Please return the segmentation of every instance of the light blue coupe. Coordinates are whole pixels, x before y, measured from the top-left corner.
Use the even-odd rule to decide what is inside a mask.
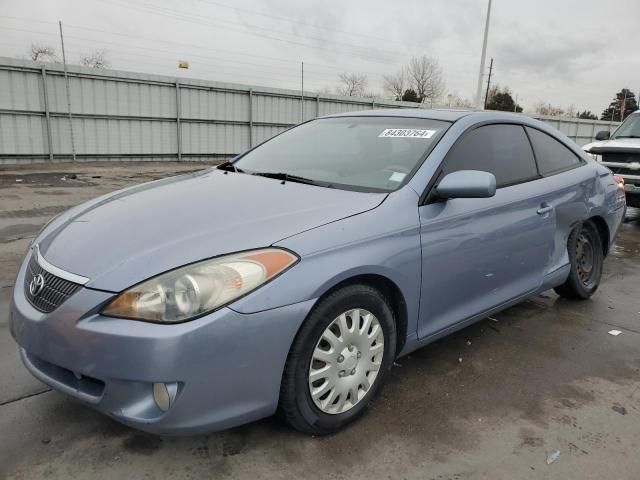
[[[516,114],[400,109],[334,115],[310,121],[285,132],[217,168],[128,188],[79,205],[51,221],[34,241],[20,269],[11,305],[11,328],[27,369],[40,380],[128,425],[156,433],[193,433],[227,428],[279,412],[295,428],[315,435],[335,432],[359,416],[376,393],[395,358],[551,287],[566,298],[586,299],[597,290],[606,257],[625,213],[624,190],[609,171],[586,156],[576,144],[543,123]]]

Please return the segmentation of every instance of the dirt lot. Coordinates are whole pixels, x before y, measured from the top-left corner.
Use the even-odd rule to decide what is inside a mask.
[[[53,391],[30,376],[20,363],[16,346],[8,331],[8,302],[18,264],[31,238],[49,217],[82,201],[125,185],[205,167],[201,164],[149,163],[141,164],[77,164],[0,170],[0,479],[250,478],[487,479],[640,479],[640,296],[640,216],[632,211],[607,262],[601,289],[590,302],[568,302],[549,292],[455,334],[398,361],[385,388],[362,421],[334,437],[312,438],[300,435],[272,418],[222,433],[185,438],[155,437],[127,428]],[[548,454],[557,449],[561,455],[548,466]],[[623,332],[617,338],[606,333],[614,328]]]

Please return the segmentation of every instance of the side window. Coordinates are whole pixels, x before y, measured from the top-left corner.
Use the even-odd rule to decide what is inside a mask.
[[[479,127],[466,134],[452,149],[447,155],[444,165],[444,174],[462,170],[478,170],[490,172],[495,175],[498,188],[537,178],[538,174],[532,150],[523,127],[518,125],[498,124]]]
[[[526,127],[534,149],[540,170],[541,174],[546,175],[575,167],[582,163],[579,157],[563,144],[549,135],[536,129]]]

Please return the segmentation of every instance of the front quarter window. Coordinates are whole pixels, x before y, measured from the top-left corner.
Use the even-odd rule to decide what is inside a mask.
[[[356,116],[319,119],[308,122],[285,132],[244,155],[233,165],[245,173],[264,174],[284,174],[312,181],[320,185],[353,190],[376,192],[389,192],[399,188],[450,125],[449,122],[417,118]]]

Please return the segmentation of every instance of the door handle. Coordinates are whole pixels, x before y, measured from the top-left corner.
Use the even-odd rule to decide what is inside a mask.
[[[541,204],[537,211],[537,214],[542,215],[543,215],[552,211],[554,207],[545,202]]]

